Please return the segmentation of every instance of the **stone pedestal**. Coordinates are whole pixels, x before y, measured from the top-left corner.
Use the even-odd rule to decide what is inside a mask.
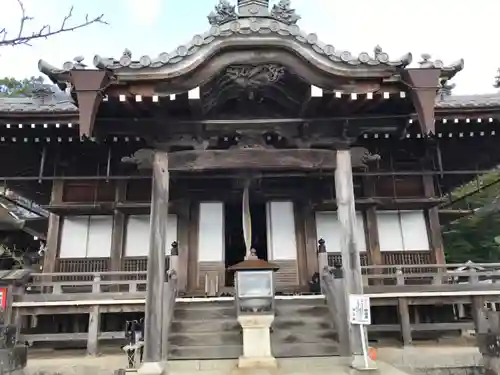
[[[277,367],[277,363],[271,352],[270,327],[274,319],[274,314],[267,314],[265,315],[257,315],[239,316],[238,321],[242,327],[243,333],[243,354],[239,359],[238,367],[243,368],[270,367]]]
[[[167,366],[166,362],[144,362],[139,369],[138,368],[137,374],[142,375],[163,375],[167,373]]]
[[[352,360],[351,366],[354,370],[363,371],[373,371],[378,369],[376,361],[371,360],[373,359],[368,358],[368,367],[366,367],[364,357],[363,355],[355,354],[354,353]]]

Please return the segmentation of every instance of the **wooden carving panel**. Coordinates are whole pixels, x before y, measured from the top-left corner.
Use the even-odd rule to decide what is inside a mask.
[[[382,197],[400,197],[398,198],[407,197],[424,197],[424,192],[422,178],[419,176],[397,176],[393,177],[389,176],[378,177],[375,184],[375,196]]]
[[[76,202],[80,203],[93,202],[110,202],[114,201],[115,193],[115,182],[95,181],[67,181],[64,183],[63,196],[63,202]]]
[[[152,180],[148,179],[142,179],[140,180],[132,180],[128,182],[127,187],[126,200],[133,202],[151,202],[151,194],[152,188],[151,184]]]

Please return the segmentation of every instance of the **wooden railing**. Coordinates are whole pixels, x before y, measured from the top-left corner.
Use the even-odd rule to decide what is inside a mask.
[[[91,293],[95,294],[116,292],[133,294],[139,292],[143,292],[146,290],[147,274],[146,270],[138,272],[91,272],[69,273],[40,273],[31,275],[32,280],[24,289],[24,294],[66,294],[70,293],[74,294]]]
[[[471,290],[471,286],[481,286],[481,288],[500,288],[500,263],[492,263],[490,264],[453,264],[441,265],[431,264],[384,266],[364,266],[361,270],[365,291],[379,293],[390,292],[393,287],[415,286],[430,287],[440,286],[444,291],[448,285],[452,290]],[[137,272],[91,272],[69,273],[42,273],[32,274],[32,280],[24,289],[24,294],[50,294],[54,295],[65,294],[99,294],[102,299],[104,294],[120,292],[118,293],[141,294],[146,290],[147,271]]]

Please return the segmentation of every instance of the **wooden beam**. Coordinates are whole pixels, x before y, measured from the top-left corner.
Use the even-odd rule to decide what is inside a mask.
[[[56,261],[59,248],[60,237],[59,233],[62,225],[61,217],[53,213],[49,215],[48,229],[45,256],[44,254],[43,272],[55,272]],[[54,180],[52,185],[51,202],[55,204],[62,202],[63,196],[64,182],[61,180]]]
[[[364,216],[366,223],[365,227],[369,264],[374,265],[382,265],[382,255],[380,249],[380,244],[378,230],[378,226],[377,215],[375,206],[369,206],[364,212]],[[375,195],[375,188],[374,179],[366,176],[363,180],[363,192],[365,196],[372,197]]]
[[[126,220],[125,214],[121,211],[115,209],[113,216],[112,241],[111,245],[110,270],[113,271],[120,271],[122,266],[122,259],[124,244]],[[123,201],[126,199],[127,181],[119,181],[116,185],[115,198],[115,202]]]
[[[144,363],[160,363],[166,361],[166,358],[162,358],[162,336],[163,314],[163,292],[165,276],[165,264],[166,230],[168,217],[169,180],[168,161],[167,153],[155,152],[153,162],[153,177],[151,206],[150,239],[148,261],[147,291],[145,311]]]
[[[445,255],[440,223],[439,216],[439,209],[437,206],[430,208],[426,211],[426,215],[428,220],[428,225],[429,237],[431,249],[433,253],[434,260],[436,264],[446,264]],[[424,193],[427,198],[435,197],[435,193],[434,176],[423,176]]]

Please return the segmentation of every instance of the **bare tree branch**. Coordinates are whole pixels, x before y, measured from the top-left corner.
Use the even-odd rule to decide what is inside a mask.
[[[52,36],[66,32],[73,31],[90,25],[95,23],[108,24],[104,19],[104,15],[102,14],[96,17],[90,18],[87,13],[83,22],[72,25],[69,22],[73,16],[73,5],[67,14],[63,19],[59,28],[53,28],[50,24],[45,24],[38,30],[30,33],[26,31],[26,24],[33,20],[35,18],[28,15],[25,8],[22,0],[17,0],[19,6],[21,11],[21,16],[17,33],[9,33],[7,28],[0,27],[0,47],[7,46],[26,45],[30,46],[31,41],[38,39],[45,39]]]

